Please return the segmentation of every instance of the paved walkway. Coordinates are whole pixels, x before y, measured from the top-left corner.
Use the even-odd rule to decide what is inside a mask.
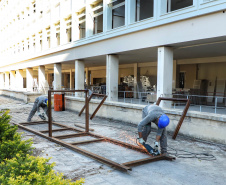
[[[50,161],[56,163],[55,170],[64,173],[65,177],[75,180],[84,177],[86,182],[85,185],[133,185],[139,184],[144,185],[156,184],[179,185],[183,184],[186,185],[202,185],[225,184],[226,175],[225,171],[226,167],[226,147],[215,144],[206,144],[199,142],[186,139],[179,135],[176,140],[172,140],[170,135],[168,138],[169,148],[169,152],[175,154],[175,149],[180,154],[182,154],[181,150],[198,153],[206,153],[214,155],[216,159],[210,161],[194,158],[177,158],[175,162],[165,161],[160,161],[146,164],[135,167],[127,173],[119,171],[90,158],[84,156],[38,136],[20,129],[19,132],[23,132],[24,139],[32,138],[35,146],[34,154],[48,158],[52,157]],[[90,123],[90,127],[94,129],[94,133],[130,143],[135,144],[137,134],[137,130],[136,126],[129,123],[98,118],[94,118]],[[140,159],[144,157],[143,154],[138,153],[110,143],[101,142],[78,146],[119,163]],[[22,102],[0,96],[0,109],[10,109],[10,113],[12,117],[11,123],[16,123],[25,122],[31,109],[33,104],[26,104]],[[79,118],[77,113],[68,111],[58,112],[53,112],[53,117],[55,121],[72,127],[76,124],[84,125],[84,115]],[[30,127],[37,130],[47,130],[47,125],[31,126]],[[155,135],[153,132],[148,139],[148,143],[153,144]],[[72,139],[77,141],[83,139],[89,139],[89,137]],[[40,121],[39,117],[35,114],[33,121],[38,120]],[[64,134],[70,132],[66,131]]]

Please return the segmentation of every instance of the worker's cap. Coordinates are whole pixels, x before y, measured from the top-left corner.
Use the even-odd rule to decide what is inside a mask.
[[[160,116],[158,123],[158,127],[160,128],[164,128],[169,125],[170,121],[169,117],[165,114],[164,114]]]

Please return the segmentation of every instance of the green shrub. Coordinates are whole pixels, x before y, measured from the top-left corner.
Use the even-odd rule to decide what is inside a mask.
[[[54,164],[47,164],[47,162],[51,159],[47,159],[40,157],[36,157],[28,155],[24,158],[17,154],[15,158],[7,160],[6,160],[0,164],[0,184],[5,185],[11,184],[14,185],[47,185],[45,184],[52,185],[81,185],[84,183],[84,179],[79,180],[75,182],[70,182],[72,181],[63,179],[63,174],[58,174],[60,173],[55,174],[53,168]]]
[[[17,155],[15,154],[20,154],[22,156],[26,156],[26,154],[31,154],[32,152],[32,146],[31,148],[32,143],[31,140],[22,141],[21,134],[20,134],[16,132],[18,128],[16,125],[11,125],[9,124],[11,116],[9,115],[8,114],[9,111],[3,112],[2,110],[0,113],[0,162],[4,160],[5,159],[10,159],[15,157]]]
[[[11,118],[8,114],[8,111],[2,112],[1,110],[0,115],[0,184],[3,185],[81,185],[84,183],[84,179],[77,180],[76,182],[72,182],[69,180],[63,178],[63,174],[59,173],[55,174],[53,168],[54,164],[48,164],[50,159],[46,159],[41,157],[37,157],[31,156],[32,152],[32,144],[31,140],[22,141],[21,134],[16,132],[18,127],[9,124]]]

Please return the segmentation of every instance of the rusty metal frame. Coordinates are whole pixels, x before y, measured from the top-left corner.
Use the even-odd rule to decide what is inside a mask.
[[[73,92],[84,92],[85,94],[85,110],[86,108],[85,115],[85,131],[88,132],[89,132],[89,109],[88,94],[88,90],[49,90],[48,93],[48,99],[49,105],[52,105],[51,94],[54,93],[58,93],[56,92],[60,93]],[[51,106],[48,106],[48,115],[49,131],[49,137],[52,137],[52,111]]]
[[[93,96],[95,96],[104,97],[97,107],[93,113],[90,118],[92,120],[100,108],[103,104],[107,97],[107,95],[103,94],[92,93],[89,98],[88,101],[89,103]],[[85,105],[84,105],[79,114],[80,117],[83,112],[85,108]]]
[[[60,124],[61,123],[52,122],[53,125],[61,127],[62,129],[73,130],[79,133],[74,134],[74,137],[90,136],[96,138],[94,139],[85,141],[81,141],[69,143],[63,141],[60,139],[64,139],[72,137],[72,133],[71,135],[62,135],[53,137],[53,136],[50,137],[42,133],[47,131],[36,131],[32,129],[28,128],[29,124],[26,124],[26,126],[19,124],[15,123],[13,124],[18,125],[18,127],[38,135],[51,141],[56,143],[87,156],[97,160],[101,162],[111,166],[119,170],[124,171],[132,170],[132,168],[131,167],[161,160],[171,160],[169,161],[175,160],[175,158],[170,156],[163,155],[157,156],[153,156],[145,151],[145,150],[137,146],[113,139],[88,132],[84,132],[84,130],[79,129]],[[101,142],[103,141],[108,142],[128,148],[139,152],[144,153],[149,157],[147,158],[141,159],[139,160],[131,161],[124,163],[121,164],[113,161],[106,158],[90,152],[86,150],[82,149],[75,145],[87,144],[88,143]],[[59,132],[59,129],[55,129],[57,130],[52,130],[52,132]],[[45,123],[48,124],[47,120]]]
[[[161,100],[172,101],[177,101],[186,102],[186,104],[182,114],[176,128],[172,137],[172,139],[176,139],[177,136],[181,126],[186,115],[190,105],[190,100],[188,99],[177,98],[173,98],[159,97],[156,103],[156,105],[159,105],[161,101]]]
[[[36,134],[49,140],[66,147],[72,150],[80,153],[116,168],[119,170],[124,171],[132,170],[130,166],[135,166],[161,160],[168,160],[172,161],[176,158],[166,155],[154,156],[146,152],[146,150],[137,146],[110,138],[89,132],[89,107],[88,94],[88,90],[52,90],[48,90],[48,96],[49,106],[51,103],[51,93],[58,92],[62,93],[63,92],[85,92],[85,104],[86,114],[85,118],[86,122],[85,131],[82,129],[71,127],[52,121],[52,111],[51,106],[48,107],[48,114],[49,121],[34,122],[28,123],[27,122],[19,124],[15,123],[14,124],[23,129]],[[113,161],[106,158],[82,149],[74,145],[91,143],[98,142],[103,142],[101,141],[109,142],[113,144],[119,145],[145,154],[149,157],[143,159],[127,162],[121,164]],[[65,142],[60,139],[63,139],[75,137],[82,137],[87,136],[94,137],[94,139],[86,141],[82,141],[70,143]],[[40,124],[48,124],[48,130],[38,131],[28,128],[29,125],[37,125]],[[52,136],[52,132],[60,132],[66,130],[72,130],[76,133],[71,134],[56,136]],[[56,129],[52,129],[52,124],[61,128]],[[49,136],[45,135],[48,131]]]

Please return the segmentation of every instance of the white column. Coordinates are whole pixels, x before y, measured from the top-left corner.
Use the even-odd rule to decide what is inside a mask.
[[[45,87],[45,79],[46,81],[45,76],[45,66],[39,66],[38,71],[38,77],[39,91],[43,91]]]
[[[128,9],[127,7],[128,13],[128,24],[134,23],[136,20],[136,0],[127,0],[126,2],[128,6],[127,5]]]
[[[108,1],[110,0],[103,0],[103,32],[107,32],[105,31],[112,29],[112,7],[106,3],[110,2]]]
[[[79,60],[76,60],[75,63],[75,90],[83,90],[84,88],[84,70],[85,66],[83,61]],[[76,93],[76,97],[77,96],[81,95],[81,93]]]
[[[71,68],[70,73],[70,89],[74,88],[73,87],[73,77],[72,74],[73,76],[72,70]]]
[[[5,88],[8,89],[9,89],[9,72],[5,72]]]
[[[89,37],[93,35],[93,14],[91,6],[89,3],[86,3],[86,37]]]
[[[173,81],[172,88],[176,88],[176,72],[177,68],[176,70],[177,66],[177,62],[175,59],[173,62]]]
[[[89,81],[89,72],[88,68],[85,69],[86,73],[86,84],[88,88],[90,84]]]
[[[16,89],[15,86],[16,82],[15,84],[16,79],[16,75],[15,71],[10,71],[10,89]]]
[[[138,97],[137,90],[137,78],[138,74],[137,76],[138,72],[138,64],[136,63],[134,63],[134,98],[137,98]]]
[[[23,88],[23,71],[24,70],[20,69],[16,71],[16,87],[18,90],[22,90]]]
[[[33,76],[33,69],[31,68],[27,68],[26,71],[26,83],[27,91],[32,91],[33,92],[34,77]]]
[[[118,101],[118,83],[119,65],[119,59],[117,55],[107,55],[106,58],[106,71],[106,92],[108,96],[108,101]]]
[[[173,49],[169,47],[159,47],[158,50],[158,58],[157,77],[157,98],[161,96],[165,97],[165,96],[169,97],[169,94],[172,94],[172,90],[173,72]],[[163,107],[169,107],[171,103],[168,101],[164,101],[166,102],[162,102],[161,105]]]
[[[54,64],[54,81],[53,86],[54,90],[61,90],[62,84],[62,65],[60,64]]]
[[[4,88],[4,73],[0,73],[0,87],[1,89]]]

